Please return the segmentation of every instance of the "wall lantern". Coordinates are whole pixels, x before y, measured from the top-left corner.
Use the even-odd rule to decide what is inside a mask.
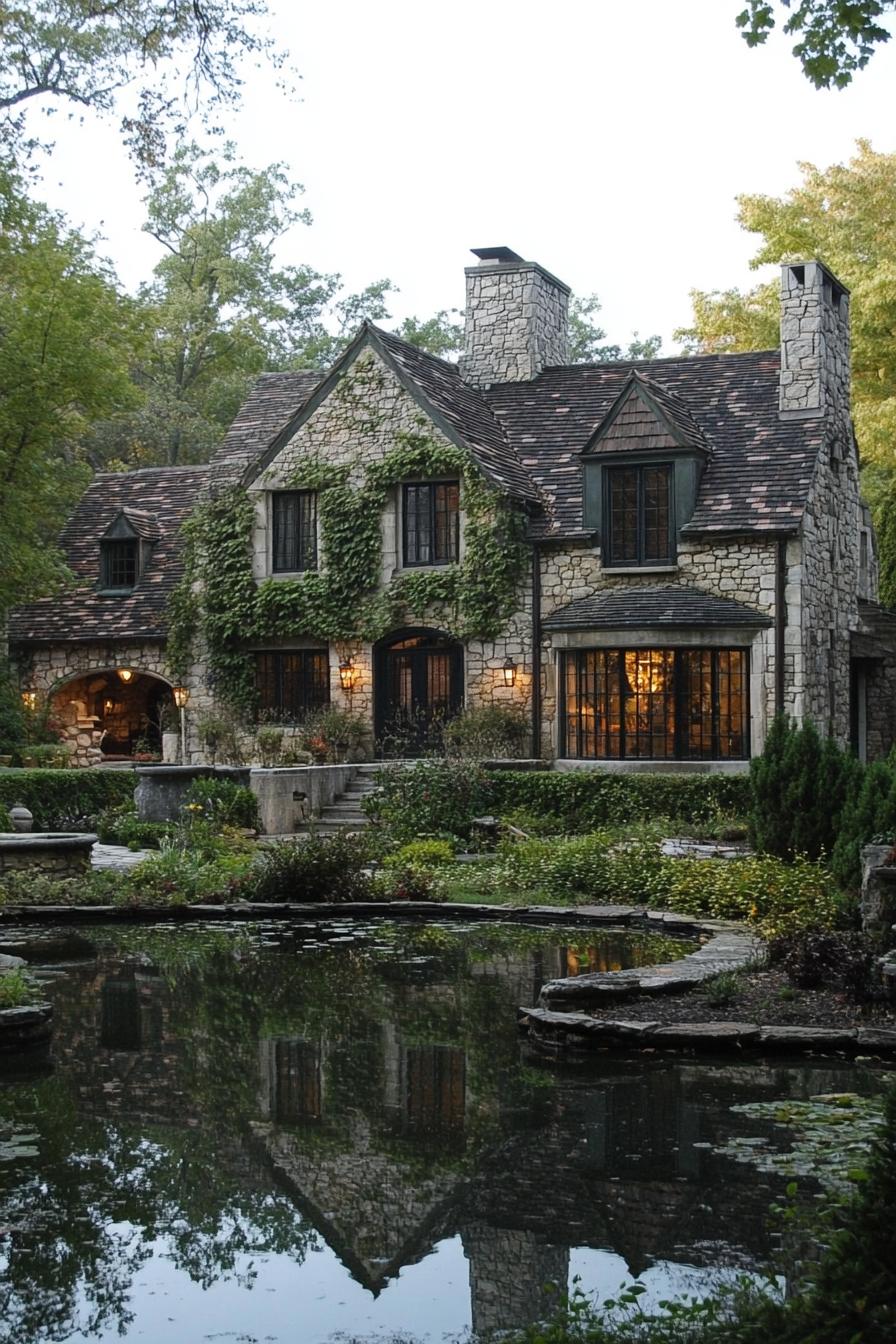
[[[512,688],[515,684],[516,678],[516,665],[513,659],[508,657],[504,663],[502,668],[503,682],[504,686]]]
[[[36,690],[26,690],[21,693],[22,704],[27,712],[33,712],[37,709],[38,695]]]
[[[340,682],[343,690],[350,692],[354,690],[359,678],[359,670],[355,665],[352,657],[347,657],[339,663],[339,670]]]
[[[178,709],[182,709],[186,707],[189,702],[190,697],[190,693],[188,688],[184,686],[173,686],[172,691],[175,704]]]
[[[133,669],[125,667],[117,669],[118,676],[124,684],[128,684],[133,679],[134,675]]]

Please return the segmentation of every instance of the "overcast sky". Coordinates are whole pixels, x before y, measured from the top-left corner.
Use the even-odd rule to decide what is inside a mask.
[[[247,164],[256,167],[280,158],[304,187],[315,224],[296,230],[282,246],[283,258],[341,272],[352,290],[388,275],[402,290],[392,306],[395,317],[463,306],[463,273],[472,246],[504,244],[548,267],[580,293],[598,292],[603,304],[602,323],[613,340],[660,332],[668,350],[673,329],[690,318],[689,289],[754,284],[748,263],[757,243],[734,222],[737,192],[783,193],[797,182],[800,159],[824,165],[848,158],[857,137],[869,138],[878,151],[896,151],[896,41],[880,50],[846,92],[817,92],[805,79],[786,39],[776,35],[764,49],[748,50],[733,21],[744,0],[541,0],[459,0],[438,7],[415,0],[346,0],[327,5],[270,0],[277,31],[301,75],[301,102],[289,102],[275,91],[271,75],[248,79],[242,113],[227,127]],[[57,151],[46,173],[42,193],[88,230],[101,230],[105,250],[130,288],[147,276],[158,254],[142,233],[140,193],[113,129],[91,122],[81,127],[56,120]]]

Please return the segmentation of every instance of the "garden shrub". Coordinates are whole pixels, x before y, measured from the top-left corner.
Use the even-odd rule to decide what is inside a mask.
[[[0,973],[0,1010],[18,1007],[38,1002],[41,997],[40,985],[24,968],[14,968],[4,973]]]
[[[105,808],[132,800],[135,787],[135,776],[131,770],[78,769],[52,770],[18,770],[0,773],[0,806],[8,809],[20,802],[33,813],[35,831],[71,830],[90,829],[95,819]]]
[[[830,738],[822,742],[814,725],[808,720],[799,726],[785,716],[779,715],[773,720],[762,755],[753,759],[750,768],[751,800],[749,816],[751,842],[762,852],[786,859],[801,853],[813,859],[832,852],[838,836],[842,814],[855,787],[861,768],[853,755],[843,750]]]
[[[491,795],[490,779],[477,762],[460,760],[421,760],[409,766],[386,766],[377,776],[379,789],[365,798],[362,804],[367,815],[397,843],[404,843],[422,836],[454,835],[460,838],[468,838],[472,819],[490,809]]]
[[[94,820],[93,827],[101,843],[140,849],[158,848],[163,838],[171,836],[175,828],[173,823],[141,821],[133,802],[104,809]]]
[[[486,773],[488,810],[504,816],[522,809],[540,818],[555,817],[569,834],[584,832],[664,815],[680,826],[700,828],[716,823],[721,816],[742,816],[747,814],[750,796],[749,780],[746,775],[700,774],[679,775],[623,774],[593,770],[553,771],[529,771],[497,770]]]
[[[563,902],[627,903],[666,907],[697,916],[749,921],[757,924],[763,936],[773,937],[805,927],[833,927],[841,918],[841,901],[824,866],[801,858],[789,863],[771,856],[691,860],[662,857],[657,845],[641,841],[622,843],[606,832],[560,840],[528,840],[504,847],[499,863],[485,875],[488,893],[498,898],[542,896]]]
[[[877,761],[867,765],[861,775],[855,776],[853,792],[844,807],[838,837],[833,847],[831,863],[833,873],[840,886],[855,891],[861,884],[861,849],[875,837],[885,835],[893,839],[896,828],[896,769],[891,758],[886,761]]]
[[[375,893],[371,879],[364,870],[368,861],[368,850],[362,836],[338,833],[331,836],[312,835],[295,841],[282,841],[265,848],[259,861],[253,870],[246,894],[248,899],[264,902],[339,902],[371,899]]]
[[[193,845],[187,840],[163,840],[159,852],[127,872],[114,892],[115,904],[138,906],[159,904],[173,906],[198,902],[215,904],[245,898],[245,891],[252,855],[246,847],[231,847],[218,841],[214,848]]]
[[[469,759],[517,759],[527,754],[531,729],[529,722],[520,709],[494,704],[466,708],[446,725],[443,732],[444,746],[449,755]]]
[[[383,862],[386,867],[399,868],[408,866],[423,869],[430,869],[454,862],[454,848],[450,841],[437,839],[410,841],[386,857]]]
[[[237,784],[231,780],[216,777],[196,778],[185,795],[184,811],[200,811],[216,831],[231,828],[257,829],[258,809],[257,798],[250,788]]]
[[[860,932],[809,928],[790,935],[773,939],[768,951],[774,962],[781,964],[791,982],[801,988],[827,987],[842,990],[854,1001],[862,1002],[875,997],[882,988],[875,983],[874,972],[876,949]]]

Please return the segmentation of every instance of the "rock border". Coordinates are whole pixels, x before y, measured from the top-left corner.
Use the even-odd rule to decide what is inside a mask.
[[[665,1026],[659,1021],[636,1021],[596,1019],[580,1012],[560,1013],[534,1007],[518,1009],[518,1024],[532,1043],[543,1049],[552,1051],[618,1048],[679,1049],[724,1051],[801,1052],[868,1054],[896,1056],[896,1030],[875,1027],[855,1028],[772,1026],[741,1022],[691,1022]]]
[[[11,1053],[46,1045],[51,1035],[53,1009],[51,1004],[44,1002],[11,1008],[0,1009],[0,1053]]]

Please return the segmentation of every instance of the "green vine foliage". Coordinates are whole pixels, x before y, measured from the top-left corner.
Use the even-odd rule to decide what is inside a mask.
[[[254,505],[243,487],[229,487],[196,509],[185,531],[185,574],[169,602],[169,663],[174,673],[182,677],[193,655],[193,637],[199,629],[203,634],[217,698],[248,714],[255,706],[252,658],[245,652],[245,642],[302,634],[326,640],[376,640],[394,628],[424,620],[463,640],[495,638],[515,611],[520,577],[525,566],[524,518],[483,479],[471,456],[458,447],[436,444],[427,434],[404,434],[381,461],[366,468],[359,483],[350,465],[333,465],[317,459],[305,460],[285,487],[317,492],[324,568],[290,579],[255,582],[250,568]],[[400,573],[383,589],[381,518],[390,490],[402,480],[459,476],[465,517],[465,550],[461,563]]]

